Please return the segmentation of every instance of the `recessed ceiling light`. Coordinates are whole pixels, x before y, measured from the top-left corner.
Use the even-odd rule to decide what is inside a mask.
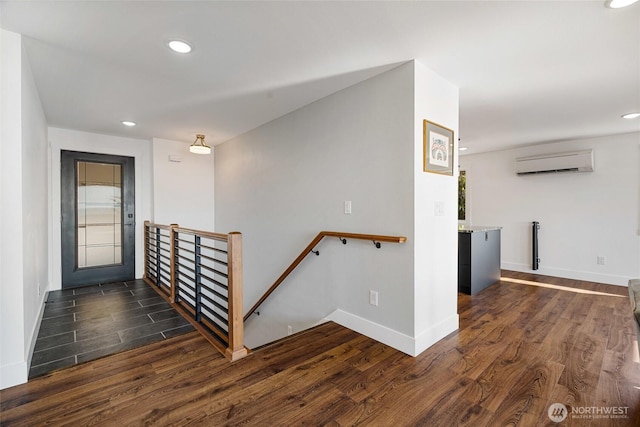
[[[616,9],[625,7],[630,5],[638,1],[639,0],[606,0],[605,2],[605,6],[609,8]]]
[[[191,52],[192,48],[191,45],[186,42],[178,40],[172,40],[167,43],[167,44],[169,48],[175,52],[180,53],[187,53]]]
[[[127,120],[121,122],[121,123],[126,126],[131,127],[135,126],[136,124],[135,122],[131,121],[125,121]]]
[[[631,112],[633,113],[628,113],[621,116],[622,118],[627,119],[632,119],[640,117],[640,112]]]
[[[469,147],[459,147],[459,151],[466,151],[468,148]]]

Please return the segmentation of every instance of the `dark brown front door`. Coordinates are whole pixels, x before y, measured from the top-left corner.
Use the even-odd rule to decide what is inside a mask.
[[[135,229],[134,158],[128,157],[69,151],[62,151],[61,155],[62,269],[62,288],[68,288],[135,279]]]

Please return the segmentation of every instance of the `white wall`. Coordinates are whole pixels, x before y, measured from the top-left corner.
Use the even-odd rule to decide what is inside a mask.
[[[214,225],[214,154],[202,155],[190,153],[188,149],[189,143],[154,138],[152,146],[153,154],[153,181],[154,189],[153,212],[153,221],[160,224],[169,224],[176,223],[183,227],[208,231],[217,231],[225,233],[234,230],[215,230]],[[179,162],[169,160],[170,155],[180,160]]]
[[[26,382],[28,373],[28,358],[34,341],[45,290],[48,283],[47,252],[47,156],[46,121],[35,86],[27,58],[22,49],[21,35],[1,30],[0,35],[1,54],[0,79],[2,109],[1,113],[0,174],[0,319],[2,330],[0,337],[0,389]]]
[[[458,238],[457,227],[457,195],[458,157],[454,149],[453,168],[453,176],[425,173],[423,169],[423,120],[426,119],[453,130],[455,140],[458,134],[458,88],[453,85],[420,63],[416,63],[415,82],[415,125],[413,167],[414,172],[415,238],[415,319],[416,355],[431,345],[458,328],[457,299],[458,294],[457,275]],[[436,215],[436,202],[444,207],[444,215]],[[457,141],[454,146],[457,151]]]
[[[216,225],[219,230],[240,230],[244,236],[244,306],[247,311],[314,237],[322,230],[398,235],[412,235],[412,172],[407,162],[412,152],[412,66],[402,66],[389,72],[320,100],[215,148],[216,154]],[[384,244],[380,250],[367,241],[349,241],[345,247],[335,238],[318,245],[321,256],[309,256],[260,309],[261,315],[252,317],[246,324],[246,342],[252,347],[286,335],[288,325],[292,325],[295,332],[309,327],[342,305],[350,312],[408,335],[413,333],[412,315],[413,245]],[[380,292],[380,305],[376,308],[368,304],[369,288]],[[352,215],[343,214],[345,200],[352,200]]]
[[[414,287],[414,204],[417,196],[414,192],[416,137],[423,122],[416,123],[414,91],[416,86],[414,62],[410,62],[336,93],[271,122],[216,148],[215,186],[216,226],[218,230],[240,230],[244,237],[244,307],[246,312],[315,236],[321,230],[408,236],[407,244],[383,244],[379,250],[369,241],[349,241],[345,247],[335,238],[319,244],[320,256],[310,255],[260,308],[261,315],[250,317],[245,330],[247,346],[252,347],[286,335],[288,324],[295,332],[313,325],[325,316],[411,354],[415,354]],[[420,195],[433,200],[427,193],[436,175],[423,177],[430,184],[418,183]],[[369,290],[379,291],[379,307],[369,306]],[[450,240],[458,237],[454,224],[442,255],[450,254]],[[449,125],[457,127],[457,113],[451,115],[448,108],[456,103],[447,103],[444,119],[456,119]],[[441,276],[447,288],[458,267]],[[352,215],[343,214],[345,200],[352,200]],[[437,274],[425,280],[436,279],[433,283],[419,285],[434,288],[441,284]],[[438,80],[431,75],[420,81],[430,85]],[[436,101],[429,93],[418,104]],[[433,267],[430,261],[420,260],[425,269]],[[449,206],[448,196],[436,193]],[[450,268],[449,262],[438,269]]]
[[[470,221],[476,225],[502,225],[502,268],[519,271],[531,271],[531,221],[539,221],[541,226],[539,237],[540,274],[621,285],[626,285],[628,278],[640,277],[640,173],[640,133],[568,141],[474,155],[463,156],[460,161],[461,167],[467,171],[468,198]],[[591,173],[575,173],[516,176],[514,170],[515,157],[570,151],[580,149],[594,149],[595,171]],[[597,265],[597,256],[605,256],[606,265]]]
[[[48,132],[51,147],[50,166],[51,210],[49,229],[50,250],[51,254],[51,290],[61,289],[61,225],[59,219],[61,214],[60,167],[60,150],[67,150],[134,157],[135,161],[135,209],[136,231],[135,236],[136,254],[135,271],[136,277],[143,277],[143,243],[144,221],[153,217],[152,209],[153,191],[153,182],[151,141],[139,139],[118,137],[50,127]]]
[[[310,106],[309,127],[318,139],[299,143],[318,145],[313,156],[320,172],[305,179],[318,179],[321,186],[330,178],[337,178],[332,187],[321,187],[328,201],[335,201],[336,231],[350,231],[375,234],[399,235],[409,237],[406,244],[383,243],[378,250],[369,241],[350,242],[344,247],[334,240],[326,251],[331,261],[326,281],[320,282],[317,286],[332,287],[337,296],[335,309],[328,318],[408,353],[413,352],[414,323],[413,300],[414,228],[413,173],[412,169],[413,139],[414,62],[409,62],[399,67],[346,89]],[[340,195],[353,202],[353,212],[343,224],[338,225],[344,217]],[[369,290],[378,291],[379,307],[369,305]],[[336,152],[323,155],[324,147],[327,143]],[[307,123],[301,122],[303,132]]]
[[[22,76],[22,166],[23,266],[25,345],[25,353],[30,356],[36,339],[43,307],[44,298],[49,285],[48,214],[48,155],[47,122],[33,78],[26,52],[23,51]]]
[[[0,387],[4,388],[24,382],[27,378],[27,363],[24,351],[25,335],[23,295],[22,204],[22,167],[21,86],[21,37],[17,34],[0,30],[1,55],[2,61],[0,69],[1,86],[2,118],[0,150],[2,164],[1,173],[1,200],[0,263],[1,267],[0,298],[0,317],[2,328],[0,355]]]

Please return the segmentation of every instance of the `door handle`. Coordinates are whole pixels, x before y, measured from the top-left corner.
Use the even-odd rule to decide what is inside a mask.
[[[127,213],[125,220],[124,225],[135,225],[135,221],[134,214],[130,213],[128,215]]]

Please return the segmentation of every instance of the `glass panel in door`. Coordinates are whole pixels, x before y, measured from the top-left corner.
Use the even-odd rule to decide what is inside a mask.
[[[77,174],[77,268],[83,268],[122,264],[122,236],[123,232],[122,221],[122,173],[120,164],[113,164],[78,161],[76,166]]]

